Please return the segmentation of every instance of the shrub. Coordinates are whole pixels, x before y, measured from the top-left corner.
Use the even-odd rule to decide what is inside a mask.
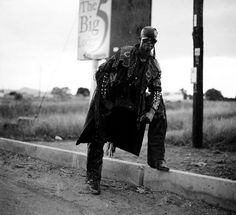
[[[218,101],[223,100],[224,98],[220,91],[217,90],[213,88],[208,90],[207,90],[205,94],[205,96],[207,100]]]
[[[15,100],[9,99],[7,99],[2,102],[1,101],[0,110],[0,117],[4,118],[13,119],[11,118],[16,118],[19,116],[24,115],[29,116],[27,115],[32,115],[35,110],[33,106],[32,105],[32,101],[29,99]]]
[[[81,95],[85,97],[86,97],[90,96],[90,92],[87,88],[83,88],[82,87],[78,88],[76,95],[76,96],[80,96]]]

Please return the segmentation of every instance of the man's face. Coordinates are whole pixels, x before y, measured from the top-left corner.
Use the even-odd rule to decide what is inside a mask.
[[[143,50],[147,51],[151,51],[154,47],[154,46],[157,41],[155,39],[149,38],[142,38],[140,44],[140,46]]]

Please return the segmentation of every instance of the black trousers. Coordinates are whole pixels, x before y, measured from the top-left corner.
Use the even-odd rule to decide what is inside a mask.
[[[155,114],[153,119],[149,126],[148,132],[147,155],[147,162],[149,166],[153,168],[157,167],[158,166],[156,165],[165,159],[165,140],[167,128],[167,120],[165,110],[162,111]]]
[[[167,122],[165,110],[161,110],[163,111],[158,111],[156,112],[152,121],[149,126],[148,135],[148,139],[147,162],[150,167],[155,168],[158,162],[162,161],[164,160],[165,150],[165,139],[167,127]],[[97,180],[101,180],[101,174],[102,170],[103,158],[104,153],[103,148],[105,143],[97,135],[94,142],[88,143],[87,152],[87,179]]]
[[[104,150],[103,152],[103,147],[105,143],[99,143],[91,142],[93,143],[88,143],[87,148],[87,180],[92,180],[90,179],[97,181],[97,180],[99,181],[101,180],[101,176],[103,160]]]

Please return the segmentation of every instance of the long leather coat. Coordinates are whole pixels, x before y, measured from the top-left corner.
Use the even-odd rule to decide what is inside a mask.
[[[92,142],[96,142],[100,143],[111,142],[117,147],[139,156],[145,129],[145,122],[140,121],[141,116],[151,109],[156,103],[160,103],[160,97],[156,96],[161,94],[161,71],[158,63],[154,57],[150,55],[146,62],[141,62],[138,56],[138,51],[139,43],[135,46],[129,46],[123,47],[113,56],[100,66],[96,74],[97,87],[90,105],[86,120],[81,134],[76,144]],[[162,101],[160,106],[164,105]]]

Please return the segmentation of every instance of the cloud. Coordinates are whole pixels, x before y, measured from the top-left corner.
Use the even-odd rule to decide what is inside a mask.
[[[193,26],[193,1],[185,0],[178,1],[168,0],[163,1],[153,1],[154,10],[152,15],[153,19],[152,24],[156,26],[159,30],[157,49],[161,55],[167,58],[172,57],[189,56],[192,54],[193,42],[192,36]],[[236,45],[235,41],[236,35],[236,0],[209,0],[204,2],[203,11],[204,35],[205,56],[236,56]]]
[[[235,82],[236,78],[235,67],[236,58],[222,57],[204,57],[203,78],[203,92],[209,89],[214,88],[222,92],[223,96],[230,97],[236,97],[236,91]],[[173,91],[171,92],[177,91],[182,88],[186,89],[190,95],[193,91],[193,86],[190,80],[190,72],[193,64],[191,58],[187,57],[180,57],[182,58],[177,58],[161,59],[159,60],[163,73],[162,77],[162,81],[163,91]]]
[[[78,86],[90,87],[91,75],[91,62],[76,61],[77,48],[78,0],[20,0],[0,0],[0,87],[8,87],[38,86],[39,78],[40,65],[42,65],[42,79],[41,83],[43,88],[50,88],[57,85],[70,87],[74,91]],[[172,0],[158,1],[153,0],[152,24],[159,30],[158,42],[156,46],[157,55],[163,70],[163,90],[169,90],[183,88],[188,89],[189,93],[193,90],[190,81],[190,70],[192,66],[192,54],[193,50],[192,31],[193,1],[187,0],[180,0],[176,1]],[[231,80],[236,80],[232,71],[236,66],[236,47],[235,43],[236,33],[236,15],[235,11],[236,5],[236,0],[209,0],[204,2],[204,90],[209,87],[213,87],[221,90],[223,94],[233,95],[235,83]],[[223,72],[224,78],[221,77]]]
[[[67,1],[63,0],[57,1],[49,1],[43,0],[39,1],[35,0],[23,0],[21,1],[11,1],[11,4],[4,4],[0,9],[0,27],[1,25],[0,35],[7,34],[4,36],[0,36],[0,42],[9,43],[9,44],[17,40],[20,43],[29,47],[33,47],[41,49],[44,48],[45,50],[52,49],[62,49],[68,33],[74,21],[77,17],[77,1]],[[6,36],[8,36],[7,40]]]

